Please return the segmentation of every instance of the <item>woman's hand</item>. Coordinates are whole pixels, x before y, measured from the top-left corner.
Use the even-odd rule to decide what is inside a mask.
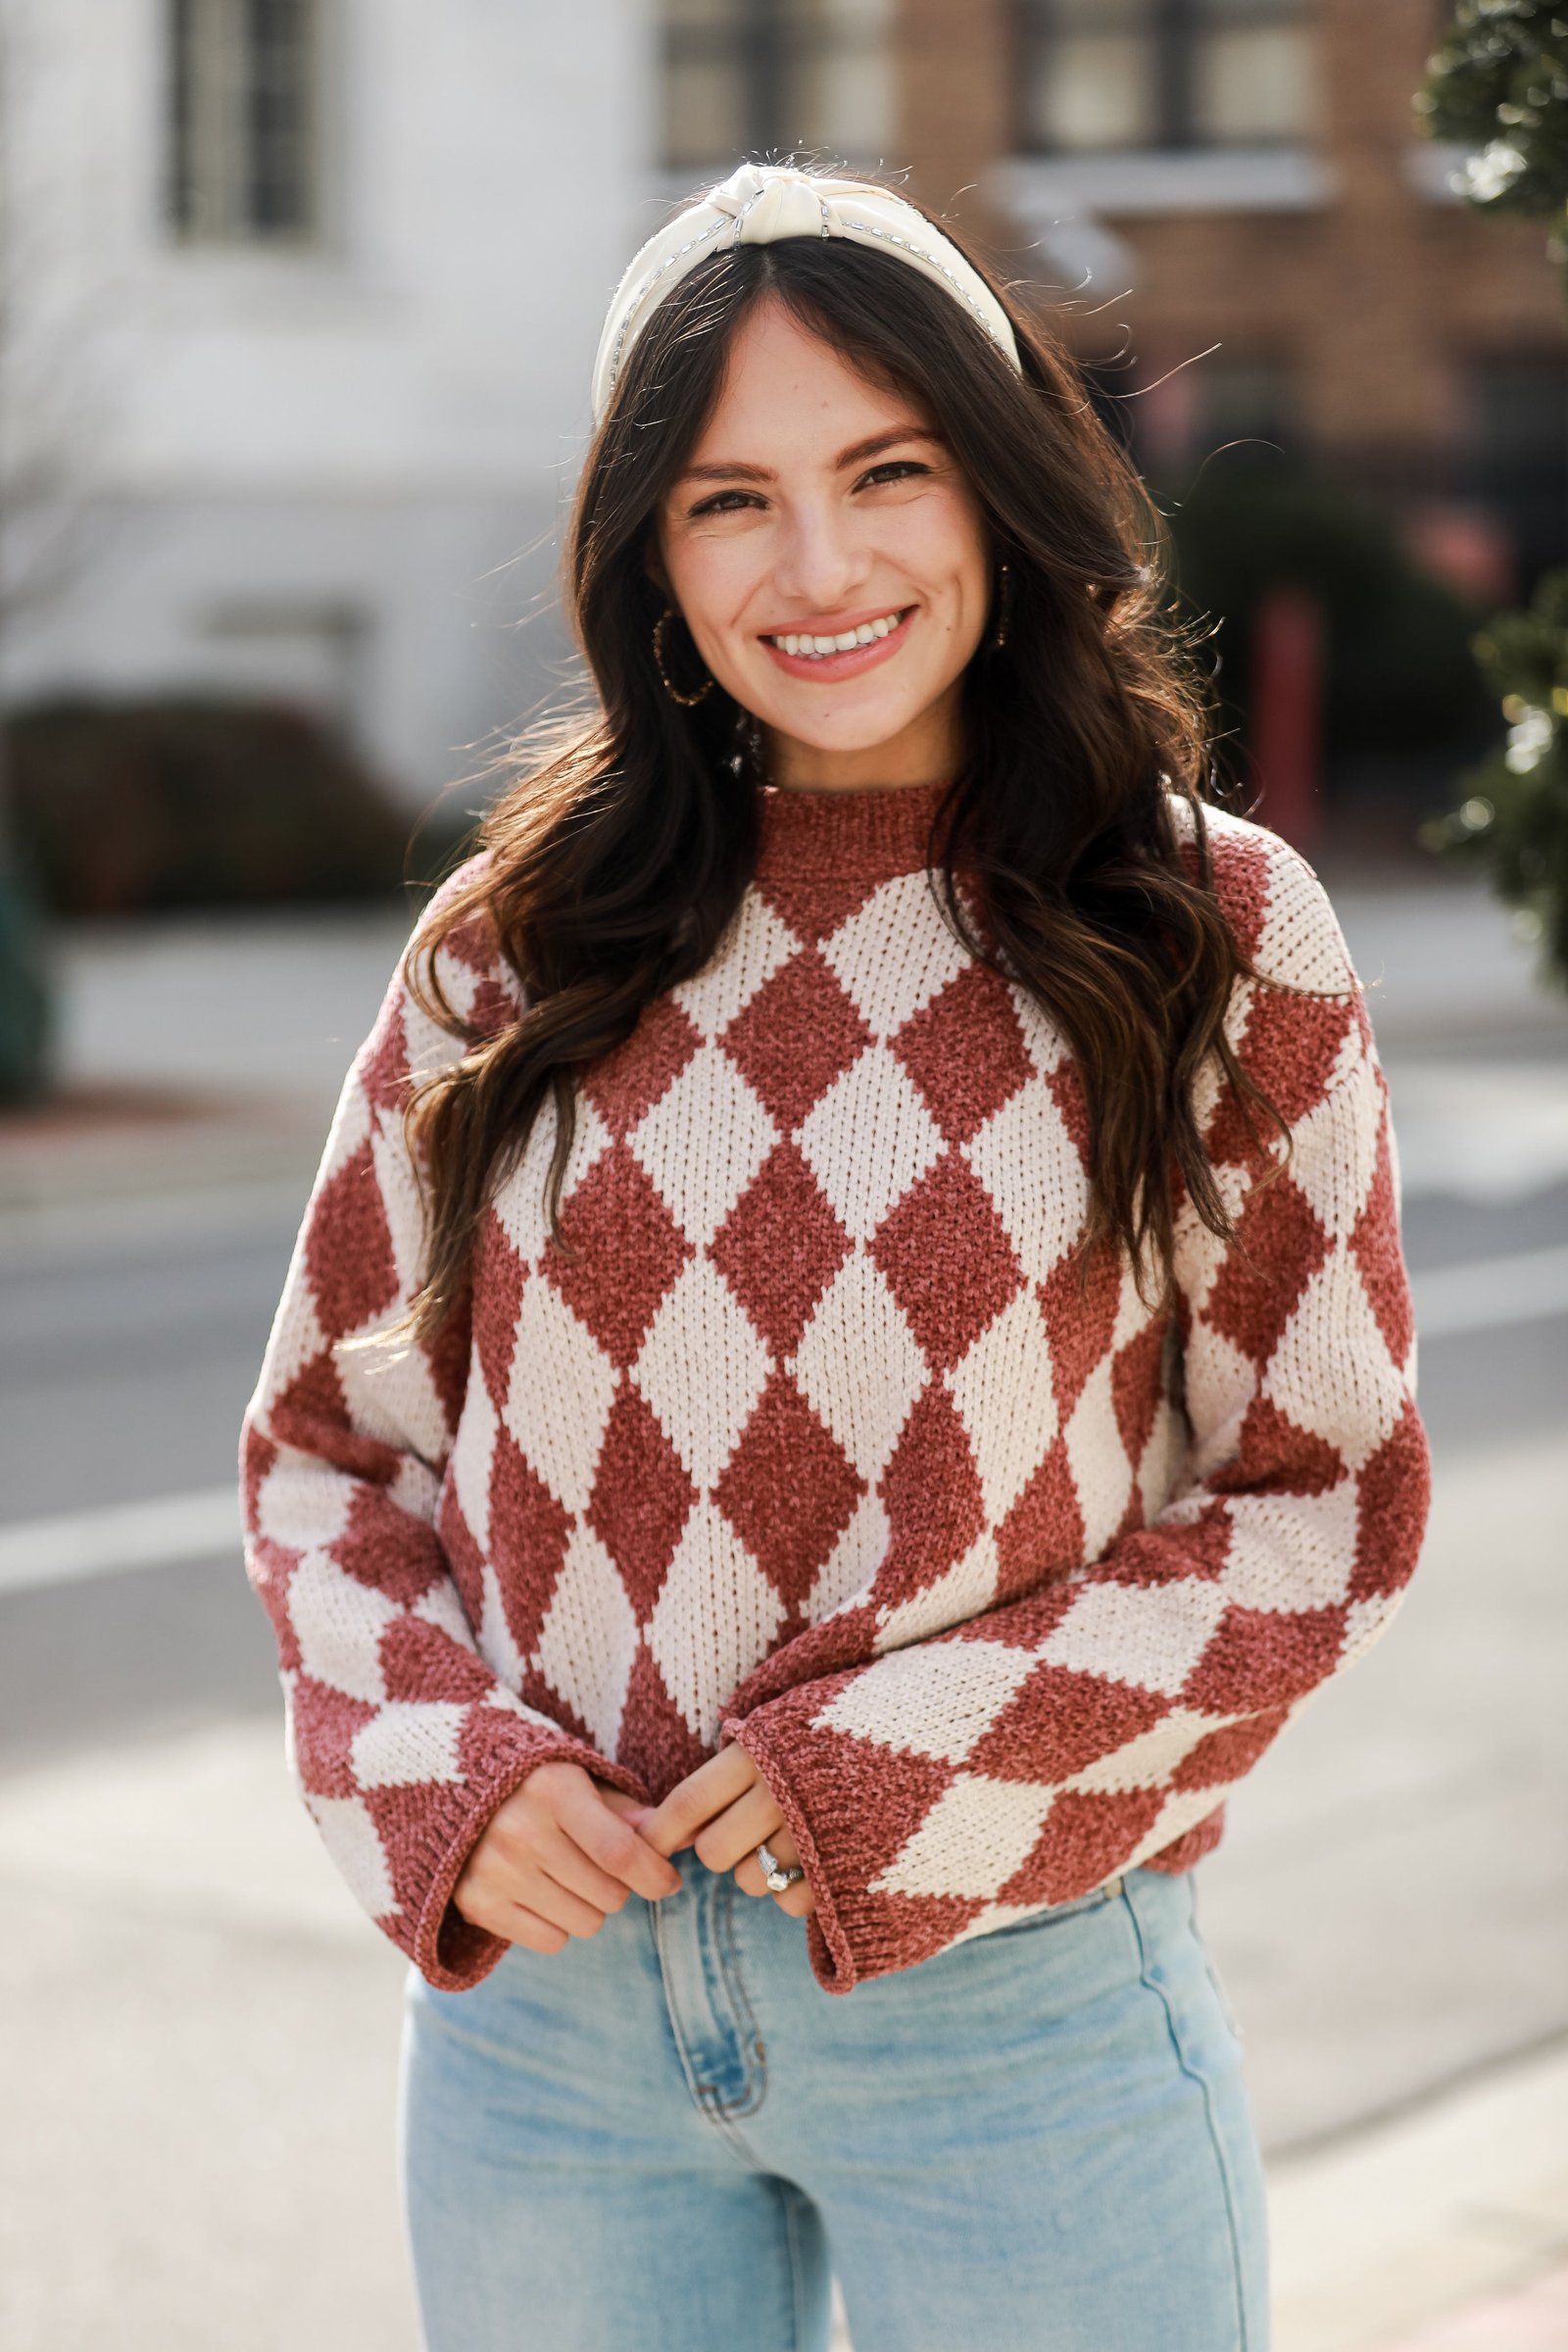
[[[749,1753],[737,1743],[728,1744],[689,1775],[640,1824],[642,1836],[663,1855],[693,1844],[700,1860],[712,1871],[731,1871],[742,1889],[755,1897],[768,1891],[755,1848],[765,1840],[781,1865],[796,1865],[800,1858],[775,1798]],[[781,1909],[797,1917],[809,1916],[816,1908],[808,1881],[802,1879],[773,1897]]]
[[[560,1951],[571,1936],[592,1936],[633,1891],[654,1900],[677,1890],[681,1876],[640,1831],[651,1809],[595,1778],[578,1764],[562,1761],[538,1765],[493,1813],[454,1888],[453,1901],[466,1921],[543,1954]]]

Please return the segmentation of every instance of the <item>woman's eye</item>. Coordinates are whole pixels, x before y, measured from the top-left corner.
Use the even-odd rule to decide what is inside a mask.
[[[710,514],[736,511],[755,502],[752,495],[738,490],[720,492],[690,509],[692,519]]]
[[[928,466],[916,461],[888,461],[870,469],[862,478],[862,486],[903,477],[923,475],[931,471]]]

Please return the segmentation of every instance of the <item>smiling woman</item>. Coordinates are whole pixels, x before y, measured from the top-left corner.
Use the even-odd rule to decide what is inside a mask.
[[[761,728],[767,771],[779,785],[840,789],[947,779],[960,765],[962,677],[977,649],[991,598],[989,535],[978,497],[925,409],[893,384],[880,385],[853,368],[775,293],[760,300],[735,336],[721,389],[683,472],[661,503],[650,552],[651,573],[675,601],[708,670]]]
[[[247,1569],[277,1629],[294,1769],[321,1835],[367,1909],[409,1959],[400,2142],[411,2243],[430,2352],[591,2345],[599,2352],[824,2351],[836,2269],[858,2352],[1080,2343],[1124,2352],[1262,2352],[1268,2331],[1262,2179],[1235,2029],[1195,1919],[1194,1867],[1221,1837],[1225,1800],[1307,1696],[1383,1633],[1414,1569],[1430,1494],[1386,1090],[1345,939],[1311,868],[1266,829],[1203,804],[1204,719],[1157,578],[1158,520],[1052,340],[931,218],[876,185],[748,167],[684,211],[631,265],[607,319],[569,557],[572,609],[601,708],[575,742],[509,788],[420,923],[346,1083],[242,1437]]]

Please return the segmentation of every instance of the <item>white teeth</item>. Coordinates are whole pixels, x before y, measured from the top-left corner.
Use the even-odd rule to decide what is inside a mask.
[[[892,634],[901,623],[903,612],[896,612],[836,635],[786,633],[774,635],[769,641],[788,655],[799,658],[815,659],[837,652],[852,650]]]

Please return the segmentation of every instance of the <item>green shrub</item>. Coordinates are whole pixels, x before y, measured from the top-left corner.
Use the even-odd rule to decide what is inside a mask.
[[[1177,581],[1187,606],[1219,621],[1217,689],[1223,726],[1245,728],[1250,691],[1250,662],[1254,612],[1265,592],[1287,582],[1315,595],[1323,611],[1326,642],[1324,748],[1328,770],[1381,757],[1403,768],[1429,760],[1455,762],[1479,751],[1494,721],[1471,641],[1483,612],[1420,568],[1402,548],[1392,523],[1373,503],[1294,460],[1235,454],[1227,461],[1210,461],[1192,481],[1160,487],[1159,502],[1170,522]]]
[[[51,1006],[45,979],[42,938],[36,909],[16,878],[0,869],[0,1104],[19,1105],[37,1100],[45,1090],[51,1035]]]
[[[316,717],[286,706],[183,698],[130,701],[57,701],[12,712],[5,727],[17,852],[48,907],[72,915],[286,902],[351,900],[398,892],[407,875],[427,870],[465,828],[466,812],[445,811],[417,826]]]
[[[1494,747],[1488,760],[1458,778],[1461,805],[1423,825],[1420,838],[1428,849],[1484,866],[1495,893],[1518,913],[1522,935],[1537,942],[1542,982],[1568,989],[1568,568],[1544,575],[1529,612],[1495,613],[1475,640],[1475,651],[1509,727],[1506,740]]]

